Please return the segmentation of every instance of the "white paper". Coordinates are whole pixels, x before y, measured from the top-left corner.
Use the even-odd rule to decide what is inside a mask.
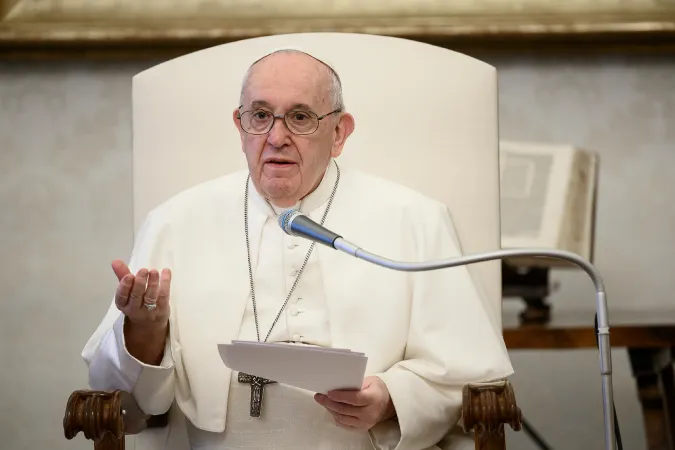
[[[353,352],[347,349],[324,348],[315,346],[280,343],[262,343],[236,340],[229,344],[219,344],[218,347],[221,358],[226,366],[235,371],[257,376],[313,392],[326,393],[330,390],[346,389],[361,390],[367,362],[367,358],[363,353]]]

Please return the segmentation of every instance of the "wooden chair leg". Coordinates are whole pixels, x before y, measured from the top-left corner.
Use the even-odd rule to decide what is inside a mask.
[[[124,436],[122,439],[118,439],[110,434],[107,433],[102,440],[95,441],[94,446],[94,450],[125,450],[125,441]]]
[[[108,392],[83,390],[73,392],[68,401],[63,422],[65,437],[70,440],[74,438],[79,432],[83,432],[85,438],[94,441],[94,450],[125,450],[125,435],[138,433],[147,427],[150,416],[143,413],[129,393],[119,390]]]
[[[505,450],[506,446],[504,428],[504,424],[509,424],[514,431],[520,431],[522,424],[522,414],[517,405],[513,388],[507,380],[497,382],[470,384],[465,386],[463,390],[463,425],[465,432],[474,432],[475,450]]]
[[[641,404],[648,450],[669,450],[675,448],[675,377],[673,367],[675,356],[675,349],[667,348],[629,348],[628,350]]]

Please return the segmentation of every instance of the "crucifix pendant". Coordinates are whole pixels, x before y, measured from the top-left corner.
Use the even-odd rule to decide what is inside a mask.
[[[272,384],[277,382],[239,372],[238,377],[238,383],[247,383],[251,385],[250,410],[250,417],[260,417],[264,391],[264,386],[267,384]]]

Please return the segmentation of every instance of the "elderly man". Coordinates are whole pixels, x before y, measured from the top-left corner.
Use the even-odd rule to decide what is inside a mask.
[[[119,282],[111,307],[83,351],[93,389],[124,389],[131,392],[143,410],[154,415],[170,410],[171,424],[153,448],[169,448],[178,441],[180,426],[192,449],[383,449],[418,450],[434,448],[452,430],[460,415],[462,386],[468,382],[493,380],[513,373],[500,331],[494,328],[469,272],[463,267],[420,273],[393,272],[282,233],[276,217],[291,207],[381,254],[400,260],[431,260],[461,255],[450,213],[444,205],[393,183],[342,167],[336,162],[356,124],[344,107],[340,79],[330,66],[301,51],[283,50],[265,56],[252,64],[243,81],[240,106],[233,111],[233,121],[239,132],[249,170],[202,183],[174,197],[150,212],[138,236],[128,268],[121,260],[111,264]],[[362,390],[314,393],[277,383],[265,384],[262,405],[251,402],[251,376],[233,373],[221,361],[216,345],[236,339],[343,348],[364,352],[369,358]]]

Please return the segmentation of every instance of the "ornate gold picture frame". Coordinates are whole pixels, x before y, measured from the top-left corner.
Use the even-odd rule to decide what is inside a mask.
[[[48,57],[143,56],[175,55],[222,43],[251,37],[294,32],[327,31],[380,34],[409,38],[443,46],[467,53],[494,52],[552,52],[558,50],[578,52],[675,50],[675,0],[318,0],[4,0],[0,0],[0,58]]]

